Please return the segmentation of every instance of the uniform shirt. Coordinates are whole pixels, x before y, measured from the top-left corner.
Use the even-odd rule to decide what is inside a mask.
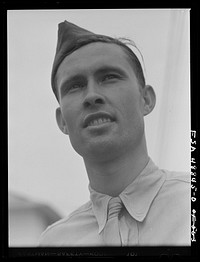
[[[147,165],[131,184],[129,184],[119,196],[123,204],[123,208],[119,218],[119,224],[122,246],[142,246],[185,245],[189,246],[191,243],[190,239],[191,217],[191,207],[190,176],[188,173],[174,172],[158,169],[150,158]],[[107,219],[107,207],[111,196],[94,191],[89,184],[90,196],[90,201],[71,213],[68,217],[61,220],[48,227],[42,235],[38,245],[42,246],[105,246],[103,241],[102,232],[105,226]]]

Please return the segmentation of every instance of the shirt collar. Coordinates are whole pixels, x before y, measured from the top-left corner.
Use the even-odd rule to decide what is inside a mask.
[[[150,159],[147,165],[131,184],[130,184],[121,192],[119,196],[130,215],[139,222],[143,221],[147,214],[151,204],[153,200],[162,186],[165,180],[165,174],[160,172],[158,168],[151,159]],[[106,223],[107,217],[107,209],[109,200],[113,197],[100,193],[92,189],[89,184],[90,197],[92,204],[93,211],[96,217],[99,227],[99,233],[102,231]]]

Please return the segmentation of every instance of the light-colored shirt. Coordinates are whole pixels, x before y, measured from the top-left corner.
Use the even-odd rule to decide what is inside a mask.
[[[177,172],[173,172],[159,169],[150,158],[147,165],[131,184],[129,184],[119,196],[123,204],[123,208],[119,217],[119,224],[122,246],[146,246],[183,245],[189,246],[191,243],[190,228],[191,230],[191,190],[190,177],[189,173]],[[39,242],[39,246],[97,246],[105,246],[102,235],[107,219],[107,213],[108,202],[112,197],[95,191],[89,185],[90,195],[90,201],[71,213],[68,217],[61,220],[48,227],[42,235]]]

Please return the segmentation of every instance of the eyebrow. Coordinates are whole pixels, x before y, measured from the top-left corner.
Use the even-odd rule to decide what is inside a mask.
[[[109,66],[105,65],[107,66],[102,66],[95,70],[94,75],[96,77],[103,75],[109,72],[117,73],[123,77],[127,77],[127,73],[121,68],[117,66]],[[63,90],[64,86],[69,86],[71,83],[76,82],[82,81],[86,81],[86,77],[85,77],[84,73],[75,73],[75,74],[68,77],[64,80],[60,87],[61,94],[62,92],[62,88]]]
[[[126,75],[127,77],[126,71],[121,68],[117,66],[103,66],[99,68],[95,71],[95,73],[93,74],[98,75],[105,74],[109,72],[114,72],[119,74],[125,77]]]

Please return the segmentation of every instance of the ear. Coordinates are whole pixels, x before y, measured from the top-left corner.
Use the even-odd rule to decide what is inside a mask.
[[[63,118],[62,113],[60,107],[56,109],[56,118],[58,126],[63,133],[68,135],[68,129],[64,119]]]
[[[144,102],[143,113],[144,116],[149,114],[154,108],[156,103],[156,97],[153,87],[149,85],[145,85],[145,86],[142,91],[143,98]]]

